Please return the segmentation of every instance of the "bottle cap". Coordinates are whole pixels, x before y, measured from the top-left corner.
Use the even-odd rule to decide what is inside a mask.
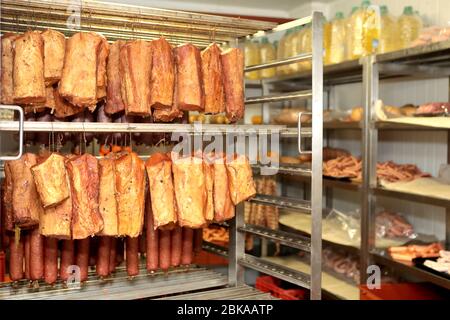
[[[382,5],[381,7],[380,5],[380,13],[381,15],[385,15],[388,14],[388,7],[386,5]]]
[[[261,39],[261,43],[264,44],[270,43],[269,42],[267,37],[262,37]]]
[[[353,6],[350,14],[351,15],[359,9],[358,6]]]
[[[413,13],[413,7],[411,6],[405,6],[404,9],[403,14],[406,15],[412,15]]]
[[[372,3],[368,0],[364,0],[362,3],[362,7],[365,8],[369,7],[371,4]]]
[[[343,12],[340,12],[340,11],[336,13],[335,18],[336,20],[343,19],[344,17],[344,16]]]

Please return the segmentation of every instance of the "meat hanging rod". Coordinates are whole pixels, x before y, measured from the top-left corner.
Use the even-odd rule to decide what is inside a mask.
[[[77,3],[67,0],[2,0],[1,5],[2,14],[1,19],[2,32],[8,31],[12,32],[17,31],[21,28],[51,28],[56,25],[64,32],[69,35],[80,30],[87,31],[97,28],[112,31],[120,30],[120,34],[128,38],[137,38],[143,35],[153,37],[166,36],[175,43],[188,41],[193,43],[197,41],[199,45],[211,41],[225,42],[257,32],[272,29],[277,25],[275,23],[253,20],[227,17],[196,13],[152,8],[93,1],[81,1]],[[69,21],[80,23],[73,28],[67,22]],[[21,21],[21,26],[16,26],[13,22]]]

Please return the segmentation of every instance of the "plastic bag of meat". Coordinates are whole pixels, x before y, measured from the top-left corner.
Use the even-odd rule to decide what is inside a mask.
[[[256,194],[256,190],[251,167],[248,158],[244,155],[235,155],[231,156],[228,156],[226,160],[226,165],[229,182],[229,186],[232,200],[235,205],[252,197]]]
[[[14,41],[14,67],[13,71],[14,91],[14,102],[20,104],[34,105],[35,104],[44,103],[46,99],[44,76],[44,44],[42,36],[39,31],[28,31]]]
[[[149,182],[149,186],[150,196],[152,200],[151,205],[154,219],[153,223],[155,228],[165,227],[171,229],[176,224],[177,220],[176,206],[173,181],[172,176],[172,161],[167,155],[160,153],[154,153],[147,161],[145,165]]]
[[[376,216],[376,234],[378,238],[405,238],[414,239],[418,236],[414,231],[413,227],[404,217],[397,213],[391,212],[385,210],[377,213]]]
[[[31,169],[39,196],[42,204],[44,208],[58,204],[69,197],[69,190],[67,176],[65,166],[65,157],[56,153],[52,153],[48,158],[44,159],[34,166]]]
[[[84,239],[97,233],[103,228],[103,220],[99,211],[99,175],[98,160],[93,156],[88,154],[84,154],[72,158],[66,162],[66,166],[69,177],[73,209],[73,216],[72,227],[73,239]]]
[[[145,208],[145,169],[144,162],[140,159],[136,153],[132,152],[123,155],[115,160],[116,192],[116,196],[118,208],[118,234],[122,236],[128,236],[132,238],[138,237],[141,232],[143,227]]]
[[[206,223],[204,213],[207,202],[207,191],[205,181],[205,175],[203,169],[203,159],[196,156],[180,157],[176,154],[172,153],[172,168],[174,180],[175,193],[178,212],[178,221],[180,226],[194,228],[194,229],[203,227]]]
[[[39,225],[39,218],[43,213],[43,208],[40,202],[31,170],[31,167],[37,163],[37,156],[30,153],[25,153],[20,159],[9,162],[9,172],[12,177],[13,193],[12,197],[13,213],[13,218],[14,224],[22,228],[30,228]]]

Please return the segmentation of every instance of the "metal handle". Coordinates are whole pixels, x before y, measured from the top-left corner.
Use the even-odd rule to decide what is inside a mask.
[[[23,141],[24,121],[24,115],[23,110],[20,106],[8,105],[0,105],[0,109],[9,110],[14,110],[19,112],[19,153],[15,156],[0,156],[0,160],[4,161],[9,160],[16,160],[21,158],[23,153]]]
[[[301,132],[302,128],[301,121],[302,115],[305,114],[312,115],[312,113],[310,112],[299,112],[298,115],[298,150],[300,154],[310,154],[313,152],[311,151],[306,151],[302,150],[301,141],[302,137]]]

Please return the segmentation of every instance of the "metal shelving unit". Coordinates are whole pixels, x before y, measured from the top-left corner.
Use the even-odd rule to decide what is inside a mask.
[[[450,288],[450,280],[432,274],[411,265],[393,260],[386,253],[382,254],[375,249],[375,211],[378,196],[388,197],[426,204],[446,208],[446,247],[450,247],[450,197],[446,199],[423,195],[389,190],[379,186],[376,173],[378,142],[378,130],[439,130],[446,131],[448,136],[447,153],[447,163],[450,163],[450,130],[444,127],[442,128],[396,124],[376,121],[374,107],[379,95],[379,83],[381,79],[400,78],[441,78],[450,76],[450,40],[425,46],[406,49],[380,55],[366,57],[362,59],[363,69],[364,106],[363,129],[363,175],[361,233],[361,270],[366,270],[370,264],[377,263],[387,266],[405,274],[413,276],[424,281],[428,281],[445,288]],[[361,281],[365,281],[367,274],[361,271]]]
[[[246,73],[252,68],[259,69],[296,62],[308,59],[312,60],[311,90],[258,98],[247,98],[245,104],[308,98],[313,100],[313,124],[308,128],[288,128],[284,126],[223,125],[145,124],[135,123],[125,124],[49,122],[6,121],[0,122],[0,132],[13,132],[19,130],[21,136],[26,132],[165,132],[193,134],[230,134],[247,135],[246,129],[255,134],[256,129],[263,129],[263,134],[278,133],[281,138],[297,138],[300,147],[301,138],[312,138],[312,167],[307,171],[311,179],[311,201],[300,201],[296,199],[274,198],[258,195],[252,201],[275,206],[308,209],[313,217],[311,238],[306,238],[275,231],[270,232],[257,227],[244,225],[244,204],[237,206],[235,219],[230,222],[230,244],[228,250],[210,243],[204,243],[203,248],[223,256],[227,255],[229,260],[228,277],[203,268],[176,269],[166,274],[140,275],[131,280],[124,276],[124,270],[119,270],[112,281],[102,281],[91,275],[83,288],[77,292],[63,288],[61,283],[51,289],[43,284],[37,292],[23,286],[12,294],[11,287],[0,288],[0,296],[13,299],[90,299],[94,298],[117,299],[139,299],[154,298],[202,290],[196,297],[207,297],[228,291],[232,298],[268,298],[267,295],[256,294],[244,284],[244,268],[250,268],[311,289],[311,299],[321,299],[321,235],[322,191],[322,105],[323,97],[322,32],[322,14],[316,11],[309,17],[296,20],[283,25],[258,21],[168,10],[94,2],[82,2],[79,8],[80,24],[76,29],[66,27],[66,22],[71,13],[66,11],[69,1],[63,0],[26,0],[12,1],[6,0],[1,3],[2,13],[0,24],[2,32],[20,32],[30,29],[54,28],[68,36],[81,30],[102,32],[109,40],[138,38],[149,40],[164,36],[174,44],[189,42],[203,48],[212,41],[225,42],[232,46],[237,46],[240,39],[249,35],[258,36],[265,33],[277,32],[294,26],[312,23],[313,33],[313,52],[294,58],[246,68]],[[303,249],[311,253],[311,274],[305,274],[266,262],[246,254],[244,248],[245,232],[265,238],[275,239],[287,245]],[[216,290],[226,285],[230,288]]]

